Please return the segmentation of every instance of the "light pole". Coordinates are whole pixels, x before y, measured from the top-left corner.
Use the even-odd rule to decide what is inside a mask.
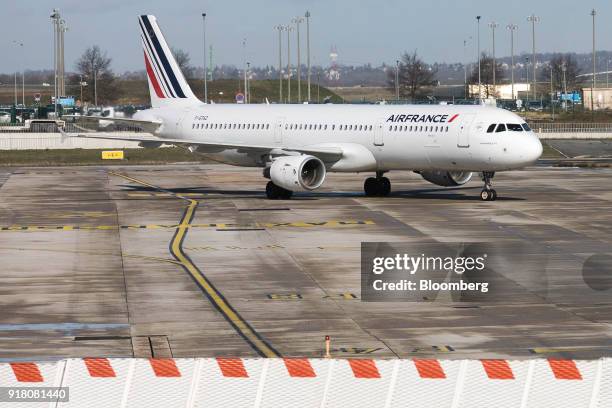
[[[511,87],[512,99],[515,99],[514,84],[514,32],[518,27],[517,25],[513,24],[508,24],[507,27],[511,34]]]
[[[537,92],[536,88],[537,84],[536,77],[536,70],[537,66],[536,53],[535,30],[535,24],[540,21],[540,18],[534,14],[533,14],[527,18],[527,21],[532,23],[532,53],[533,75],[533,88],[534,86],[533,95],[535,101],[537,98]]]
[[[468,67],[469,63],[467,57],[467,47],[468,39],[471,40],[472,38],[471,36],[466,39],[464,39],[463,43],[464,49],[464,53],[463,57],[464,63],[464,97],[466,100],[469,96],[468,86],[467,75]]]
[[[563,75],[563,82],[564,102],[565,110],[567,113],[567,90],[566,73],[567,67],[565,61],[564,61],[561,66]]]
[[[481,91],[481,68],[480,47],[480,22],[481,16],[476,16],[477,22],[477,47],[478,69],[478,98],[480,104],[482,92]]]
[[[592,9],[591,13],[592,19],[592,47],[593,73],[591,91],[591,104],[592,118],[594,121],[594,89],[596,85],[596,61],[595,38],[595,24],[596,10]]]
[[[58,74],[57,69],[58,54],[57,50],[58,38],[58,27],[60,15],[58,9],[54,9],[53,14],[49,17],[52,19],[53,31],[53,55],[54,63],[54,114],[56,120],[57,118],[57,79]]]
[[[552,120],[553,122],[555,118],[554,105],[554,97],[553,78],[553,67],[554,66],[550,65],[550,88],[551,102]]]
[[[311,16],[310,12],[306,10],[305,16],[306,20],[307,36],[307,82],[308,94],[307,94],[309,103],[311,100],[311,73],[310,50],[310,37],[309,20]]]
[[[14,103],[16,107],[18,102],[17,95],[17,69],[14,74]],[[24,107],[25,105],[25,101],[24,80],[24,70],[22,70],[22,101]],[[14,43],[16,47],[20,47],[20,49],[22,56],[22,60],[23,58],[23,50],[24,44],[15,40],[13,40],[13,45]]]
[[[301,103],[301,62],[300,57],[301,59],[300,50],[300,23],[305,20],[301,17],[296,17],[291,21],[296,24],[297,44],[297,67],[298,99],[298,103]]]
[[[202,13],[203,23],[203,54],[204,76],[204,102],[206,105],[207,101],[207,77],[208,69],[206,53],[206,13]]]
[[[526,57],[525,60],[525,67],[526,79],[526,83],[529,84],[529,57]],[[526,94],[527,96],[527,102],[529,102],[529,90],[528,89]]]
[[[396,64],[395,81],[396,99],[397,102],[399,102],[399,73],[400,61],[398,60],[396,60]]]
[[[495,46],[495,29],[500,26],[499,25],[499,24],[495,22],[490,22],[489,26],[492,30],[492,47],[493,69],[493,91],[495,94],[496,84],[496,67]]]
[[[288,76],[287,81],[288,85],[287,86],[288,90],[287,92],[288,94],[287,99],[288,103],[291,103],[291,75],[290,42],[290,33],[293,29],[293,27],[289,25],[286,26],[287,36],[287,74]]]
[[[247,103],[250,103],[251,98],[250,85],[250,62],[247,62],[246,78],[245,87],[248,96],[249,97],[245,98]]]
[[[246,63],[247,65],[246,58],[246,38],[245,38],[242,43],[243,47],[243,61],[244,81],[244,101],[247,105],[248,103],[248,97],[247,78],[247,72]]]
[[[281,25],[279,25],[274,28],[279,31],[278,32],[279,60],[278,72],[279,78],[279,103],[282,103],[283,97],[283,91],[282,68],[282,32],[285,28],[285,26]]]

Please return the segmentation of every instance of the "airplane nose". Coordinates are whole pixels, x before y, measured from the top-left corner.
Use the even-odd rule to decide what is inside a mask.
[[[531,132],[526,142],[525,151],[525,155],[527,160],[530,164],[534,164],[541,156],[543,151],[543,147],[539,138],[535,133]]]

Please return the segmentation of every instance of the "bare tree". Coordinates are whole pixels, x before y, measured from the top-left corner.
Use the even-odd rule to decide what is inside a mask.
[[[105,104],[115,101],[118,97],[118,87],[115,81],[115,76],[110,67],[112,59],[107,56],[106,52],[101,51],[99,46],[95,45],[86,50],[79,59],[76,64],[77,71],[88,84],[84,89],[84,99],[101,104]]]
[[[495,74],[496,84],[500,84],[503,80],[505,76],[505,72],[502,68],[501,64],[496,62],[494,68],[494,59],[485,52],[481,53],[480,66],[480,81],[483,87],[485,97],[494,97],[499,96],[493,86],[493,69],[495,69]],[[474,64],[469,80],[470,84],[478,84],[478,64]]]
[[[171,50],[179,67],[186,79],[192,78],[194,69],[190,64],[190,58],[189,53],[181,49],[176,48],[172,47]]]
[[[418,57],[416,50],[412,54],[404,53],[401,58],[399,66],[399,92],[401,97],[409,97],[412,101],[418,96],[423,96],[425,87],[430,87],[436,84],[436,79],[437,70],[427,64]],[[395,90],[395,77],[396,75],[395,68],[388,70],[388,78],[387,83],[389,88]]]
[[[578,86],[578,76],[581,72],[581,71],[576,60],[572,54],[555,54],[549,62],[549,67],[552,67],[553,75],[553,86],[555,90],[565,90],[564,83],[564,66],[565,68],[565,82],[568,91],[575,90]],[[550,68],[544,70],[544,78],[548,83],[550,80]]]

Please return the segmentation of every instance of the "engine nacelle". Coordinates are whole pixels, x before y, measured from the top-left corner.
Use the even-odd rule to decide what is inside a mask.
[[[470,180],[472,176],[472,172],[460,171],[434,170],[432,171],[423,171],[419,172],[424,179],[436,185],[445,187],[456,186],[462,185],[466,183]]]
[[[321,186],[325,178],[326,172],[325,166],[321,160],[313,156],[304,155],[298,156],[282,156],[275,159],[270,168],[270,178],[274,184],[287,190],[294,191],[298,191],[313,190]]]

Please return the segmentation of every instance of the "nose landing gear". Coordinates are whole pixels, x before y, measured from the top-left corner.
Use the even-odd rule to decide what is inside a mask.
[[[492,187],[491,179],[494,177],[494,172],[482,172],[482,179],[484,182],[484,187],[480,194],[481,201],[492,201],[496,200],[497,196],[496,191]]]
[[[391,191],[391,183],[389,179],[383,176],[384,172],[376,172],[376,178],[372,177],[367,178],[364,183],[364,189],[365,195],[369,197],[376,196],[388,196]]]

